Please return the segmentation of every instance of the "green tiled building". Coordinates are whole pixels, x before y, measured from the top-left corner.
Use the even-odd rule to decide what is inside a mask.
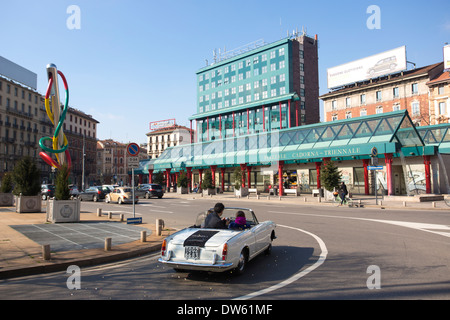
[[[318,75],[318,63],[317,36],[313,38],[302,35],[295,37],[290,37],[268,44],[261,44],[257,47],[216,62],[197,71],[197,112],[189,120],[196,120],[197,138],[198,142],[214,140],[294,127],[307,124],[316,123],[320,120],[318,94],[319,90]]]

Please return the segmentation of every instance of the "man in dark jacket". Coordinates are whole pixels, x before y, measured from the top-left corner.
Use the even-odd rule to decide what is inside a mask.
[[[341,204],[341,207],[343,203],[347,194],[348,194],[348,191],[346,186],[344,182],[343,181],[340,187],[339,192],[341,200],[340,206]]]
[[[213,212],[210,213],[205,219],[205,228],[220,229],[227,229],[229,221],[226,220],[221,218],[222,214],[223,214],[224,206],[222,203],[217,203],[214,208]]]

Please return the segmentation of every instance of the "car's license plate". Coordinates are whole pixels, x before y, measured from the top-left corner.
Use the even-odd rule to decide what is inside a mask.
[[[186,259],[197,260],[200,258],[200,247],[187,246],[186,248],[185,246],[185,257]]]

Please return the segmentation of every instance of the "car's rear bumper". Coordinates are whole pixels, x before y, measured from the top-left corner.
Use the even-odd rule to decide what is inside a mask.
[[[221,272],[233,269],[234,267],[233,263],[217,263],[213,264],[207,263],[194,263],[190,262],[174,261],[166,260],[162,258],[157,259],[161,263],[169,265],[174,268],[178,269],[189,270],[203,271],[216,272]]]

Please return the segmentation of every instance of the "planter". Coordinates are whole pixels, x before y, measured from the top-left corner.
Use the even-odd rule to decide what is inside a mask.
[[[41,211],[41,194],[34,196],[27,196],[19,195],[21,196],[16,196],[16,212],[19,213],[40,213]]]
[[[204,196],[207,195],[216,195],[216,189],[214,188],[210,188],[206,189],[202,191]]]
[[[246,187],[240,187],[240,189],[239,190],[235,189],[235,196],[245,197],[245,196],[249,195],[248,188]]]
[[[180,194],[188,194],[189,190],[188,187],[178,187],[177,189],[177,193]]]
[[[5,206],[13,206],[14,204],[14,197],[12,193],[0,193],[0,207]]]
[[[48,200],[47,205],[47,218],[46,218],[48,222],[57,223],[80,222],[80,200]]]

